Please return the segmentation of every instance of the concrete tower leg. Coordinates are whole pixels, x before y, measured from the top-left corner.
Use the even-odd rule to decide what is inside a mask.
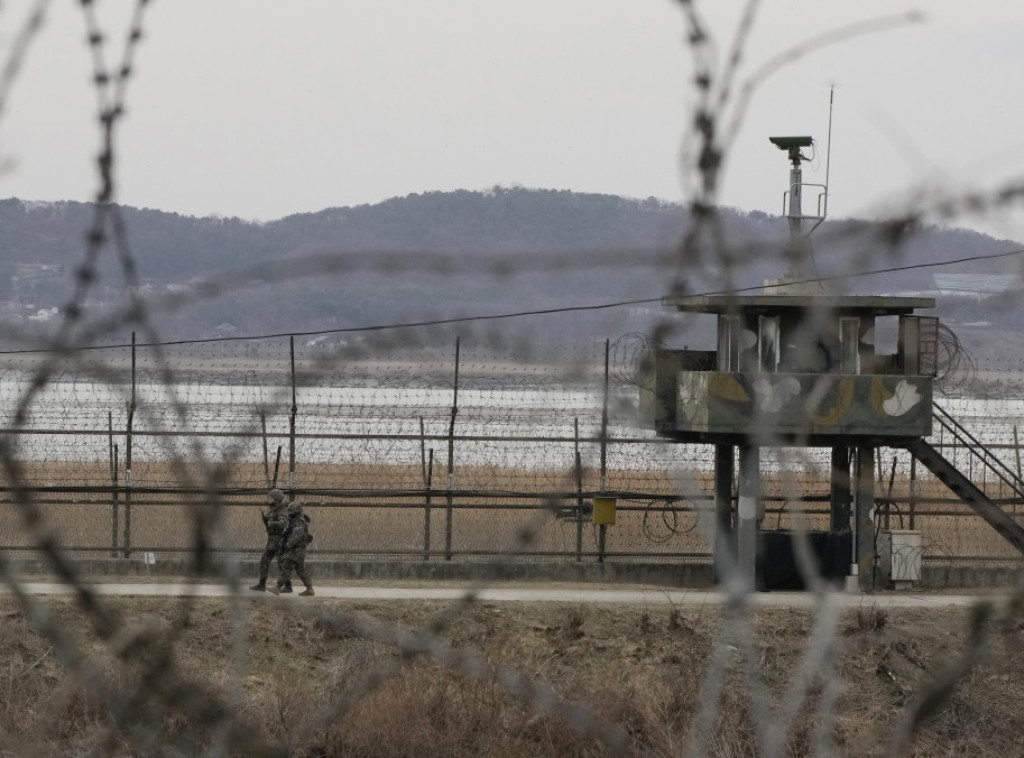
[[[852,507],[851,472],[851,460],[850,449],[844,446],[834,446],[832,450],[831,463],[830,528],[831,532],[844,532],[849,531],[851,526],[850,521]]]
[[[874,586],[875,546],[874,523],[874,447],[869,445],[860,445],[856,449],[855,534],[856,561],[858,572],[858,586],[861,591],[872,591]]]
[[[747,591],[753,591],[759,586],[758,573],[759,516],[759,501],[761,496],[759,462],[759,447],[751,445],[744,445],[739,448],[739,470],[737,520],[737,561],[740,577]]]
[[[732,488],[735,471],[734,454],[734,447],[730,445],[715,445],[715,451],[714,508],[715,506],[714,563],[717,582],[737,569],[732,506]]]

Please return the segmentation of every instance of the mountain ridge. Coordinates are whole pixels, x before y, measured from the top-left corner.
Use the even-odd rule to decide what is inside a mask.
[[[495,187],[490,190],[416,193],[375,203],[294,214],[266,223],[233,218],[197,217],[152,209],[118,206],[140,279],[149,293],[194,286],[196,282],[265,268],[275,273],[229,287],[165,319],[175,336],[203,334],[226,323],[248,332],[327,329],[358,324],[459,317],[479,313],[570,308],[603,302],[656,300],[670,291],[696,292],[755,287],[785,270],[786,219],[761,212],[718,208],[719,235],[712,249],[708,244],[682,251],[681,242],[693,227],[688,209],[678,203],[571,191]],[[985,259],[1011,250],[1017,244],[964,229],[912,228],[893,246],[884,225],[854,220],[834,220],[814,235],[813,275],[838,281],[852,294],[931,290],[935,287],[927,267],[945,258],[975,258],[950,269],[974,273],[1005,273],[1016,270],[1006,259]],[[95,215],[93,204],[64,201],[45,203],[8,198],[0,201],[0,296],[10,311],[58,307],[68,299]],[[126,280],[108,250],[100,258],[91,308],[100,309],[122,301]],[[835,279],[853,272],[897,268],[884,274]],[[60,267],[60,275],[40,273],[42,267]]]

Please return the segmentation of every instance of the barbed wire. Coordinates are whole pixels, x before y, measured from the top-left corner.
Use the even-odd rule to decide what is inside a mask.
[[[384,251],[344,254],[328,251],[211,277],[192,291],[144,298],[129,226],[116,203],[119,131],[145,38],[149,2],[136,0],[117,55],[92,0],[79,2],[92,62],[100,146],[91,224],[59,326],[42,347],[33,333],[9,335],[29,348],[6,350],[0,377],[0,499],[12,515],[0,530],[0,573],[14,603],[80,691],[98,705],[100,727],[73,747],[75,754],[216,755],[327,755],[315,735],[354,716],[358,709],[421,662],[492,685],[541,715],[557,714],[585,741],[571,749],[616,754],[654,754],[645,736],[604,717],[598,703],[580,702],[512,664],[445,638],[477,604],[480,582],[414,629],[333,607],[290,607],[276,612],[284,630],[305,620],[344,640],[384,645],[389,654],[334,691],[282,734],[254,729],[244,714],[249,687],[270,699],[269,684],[245,674],[255,606],[243,597],[243,554],[260,552],[252,533],[252,495],[275,483],[319,499],[317,547],[341,555],[462,556],[607,558],[616,555],[711,560],[714,447],[661,440],[637,419],[638,392],[651,391],[649,355],[669,345],[668,316],[650,330],[572,347],[521,346],[498,329],[458,343],[444,327],[659,302],[650,298],[290,333],[169,341],[161,332],[161,317],[234,292],[308,276],[336,276],[360,268],[384,275],[405,268],[443,273],[451,262]],[[717,737],[736,727],[721,722],[734,683],[741,694],[746,753],[783,755],[790,732],[809,711],[816,726],[806,754],[832,755],[842,687],[840,612],[812,560],[806,534],[829,512],[814,505],[828,496],[831,462],[816,450],[797,455],[764,453],[765,502],[779,529],[793,531],[794,560],[814,599],[812,625],[796,656],[795,674],[775,698],[765,677],[752,600],[728,555],[714,567],[728,603],[696,677],[702,692],[688,707],[674,702],[662,721],[695,756],[711,753]],[[693,62],[693,114],[683,142],[691,224],[677,249],[627,257],[619,250],[517,258],[523,270],[573,272],[596,266],[657,268],[672,293],[741,294],[734,279],[754,248],[730,237],[717,211],[722,167],[754,90],[773,71],[839,39],[905,24],[906,16],[840,28],[786,52],[745,78],[744,55],[760,4],[746,3],[724,63],[694,1],[681,0]],[[157,624],[144,625],[97,590],[74,548],[124,557],[157,549],[183,554],[186,586],[213,579],[232,590],[215,614],[228,624],[222,681],[192,667],[188,657],[200,603],[187,592]],[[938,386],[990,444],[1016,453],[1021,365],[999,355],[1006,370],[993,380],[950,327],[941,326]],[[1014,563],[1018,558],[954,498],[941,499],[933,479],[906,474],[879,499],[879,515],[927,529],[926,556]],[[913,740],[980,660],[992,640],[992,620],[1019,623],[1021,598],[1015,595],[1002,607],[978,606],[963,649],[933,683],[903,704],[895,733],[878,738],[894,754],[910,754]],[[1020,202],[1023,186],[1012,181],[994,191],[941,197],[883,224],[876,238],[891,256],[925,219]],[[31,553],[66,587],[88,630],[86,641],[69,632],[59,608],[34,593],[21,574],[19,556]],[[51,4],[36,1],[0,70],[0,114]],[[106,313],[85,308],[107,254],[114,255],[128,302]],[[614,531],[583,526],[587,500],[617,494],[620,504]],[[950,261],[846,271],[817,281],[831,281],[1024,254],[1016,251]],[[295,345],[295,338],[357,333],[373,337],[361,345]],[[986,483],[992,498],[1016,507],[1015,495],[999,483]],[[474,263],[499,281],[508,275],[508,262]],[[955,463],[968,452],[942,437],[934,441]],[[711,269],[721,288],[694,287],[696,271]],[[407,330],[430,327],[435,345],[417,345]],[[896,455],[891,470],[913,471],[909,455]],[[564,633],[571,636],[583,621],[571,619]]]

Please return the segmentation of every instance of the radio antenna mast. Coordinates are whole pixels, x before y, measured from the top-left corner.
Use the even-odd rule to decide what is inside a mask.
[[[808,232],[808,235],[814,231],[825,219],[827,213],[829,190],[830,162],[831,140],[833,110],[834,92],[834,85],[830,85],[829,111],[828,128],[826,148],[826,158],[825,181],[821,198],[821,212],[820,217],[814,225]]]
[[[811,290],[819,291],[823,289],[820,280],[809,281],[805,268],[806,260],[811,257],[810,235],[825,219],[827,213],[828,179],[830,168],[830,151],[833,95],[830,91],[828,146],[826,150],[826,184],[803,182],[801,163],[811,160],[812,156],[804,154],[803,149],[812,147],[814,143],[812,136],[791,136],[769,137],[769,141],[778,148],[786,152],[791,165],[790,170],[789,186],[783,196],[783,215],[788,221],[790,237],[786,250],[789,264],[783,280],[773,281],[773,286],[785,285],[789,289],[808,290],[800,294],[811,294]],[[817,206],[815,214],[805,214],[802,205],[804,188],[818,188]],[[814,223],[808,230],[804,225]]]

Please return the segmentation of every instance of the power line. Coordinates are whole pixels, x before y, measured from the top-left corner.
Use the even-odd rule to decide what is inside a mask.
[[[143,343],[136,343],[134,347],[166,347],[246,341],[258,341],[289,337],[309,337],[336,334],[347,334],[417,328],[576,312],[596,311],[628,306],[660,303],[664,298],[658,297],[589,305],[581,305],[497,314],[459,317],[311,331],[270,333],[257,335],[229,336]],[[797,284],[846,280],[889,273],[948,266],[983,260],[992,260],[1024,254],[1024,248],[1000,253],[971,256],[951,260],[907,265],[846,274],[789,281],[784,283],[697,293],[693,297],[703,297],[741,294]],[[78,351],[92,351],[130,348],[132,343],[82,346],[73,348]],[[47,353],[53,350],[43,348],[14,350],[0,350],[0,355],[9,355]]]

